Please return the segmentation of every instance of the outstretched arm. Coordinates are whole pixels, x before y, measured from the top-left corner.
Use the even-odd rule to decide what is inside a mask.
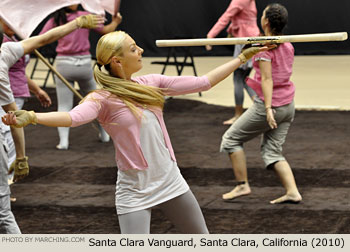
[[[238,5],[237,5],[236,1],[231,1],[230,5],[229,6],[226,10],[207,34],[207,38],[213,38],[215,37],[225,28],[232,18],[240,12],[242,8]],[[212,51],[212,46],[208,45],[206,45],[206,50],[210,51],[211,49]]]
[[[261,51],[263,51],[276,47],[275,46],[270,46],[248,48],[241,53],[238,58],[232,60],[222,65],[217,67],[211,71],[204,75],[200,77],[190,76],[176,76],[154,75],[149,75],[148,78],[144,78],[140,77],[141,83],[148,83],[148,85],[152,85],[162,89],[165,95],[175,96],[176,95],[180,95],[204,91],[208,90],[213,87],[228,76],[243,63],[244,63],[255,54]]]
[[[92,121],[97,118],[101,109],[103,101],[98,101],[93,97],[99,97],[101,96],[90,94],[84,102],[78,105],[72,110],[69,112],[59,112],[37,113],[33,111],[20,110],[16,111],[11,111],[2,117],[2,121],[7,125],[11,125],[18,128],[27,126],[29,124],[40,124],[51,127],[74,127],[88,123]]]
[[[227,25],[232,19],[232,17],[233,17],[239,13],[242,9],[242,5],[241,7],[237,2],[238,1],[231,1],[230,5],[229,6],[226,10],[221,16],[216,23],[211,29],[208,33],[207,36],[209,38],[213,38],[217,36]]]
[[[70,127],[72,124],[72,120],[68,112],[49,112],[47,113],[35,113],[35,114],[37,118],[37,123],[40,124],[51,127]]]
[[[72,120],[68,112],[56,112],[40,113],[36,113],[33,111],[18,110],[16,111],[11,111],[6,114],[2,118],[3,123],[7,125],[12,125],[17,128],[25,127],[29,124],[40,124],[51,127],[70,127],[72,124]]]
[[[251,47],[247,49],[246,49],[236,58],[224,64],[205,74],[208,78],[212,87],[213,87],[221,81],[225,79],[227,77],[233,72],[242,64],[244,63],[251,58],[256,54],[260,52],[275,48],[277,46],[275,45],[267,45],[263,47]]]
[[[43,34],[36,36],[31,37],[27,39],[21,41],[24,50],[24,54],[29,53],[36,49],[45,45],[53,42],[61,38],[79,28],[89,28],[89,29],[97,27],[100,24],[104,22],[103,17],[89,14],[91,15],[81,16],[70,22],[60,26],[54,28]]]
[[[227,77],[234,71],[242,64],[242,61],[238,58],[236,58],[212,70],[206,74],[205,74],[208,78],[211,85],[213,87],[217,84],[223,80]]]

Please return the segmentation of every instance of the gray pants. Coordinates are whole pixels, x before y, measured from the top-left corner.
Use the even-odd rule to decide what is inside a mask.
[[[21,232],[17,224],[14,216],[11,210],[10,201],[10,195],[6,195],[4,196],[0,196],[0,234],[21,234]]]
[[[205,220],[202,213],[199,205],[196,199],[190,189],[189,191],[175,198],[165,202],[159,205],[158,206],[171,222],[177,227],[180,232],[185,233],[194,233],[208,234],[208,230],[206,226]],[[118,218],[121,231],[122,234],[150,234],[151,209],[146,209],[138,211],[120,215],[118,215]]]
[[[222,152],[232,153],[237,151],[243,149],[243,144],[261,134],[263,134],[261,142],[261,154],[266,167],[279,161],[285,160],[282,154],[282,146],[284,143],[290,126],[294,118],[294,102],[280,107],[272,108],[277,112],[274,114],[277,125],[277,129],[271,129],[267,123],[264,103],[260,99],[256,98],[253,105],[226,131],[222,138],[220,150]]]
[[[2,136],[0,136],[0,234],[21,234],[20,230],[16,222],[13,214],[11,210],[10,201],[10,191],[8,183],[8,162],[7,151],[5,146],[3,142]]]

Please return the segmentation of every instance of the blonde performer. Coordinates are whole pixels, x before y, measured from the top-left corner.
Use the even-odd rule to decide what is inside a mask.
[[[164,95],[172,96],[198,92],[207,90],[214,86],[224,79],[256,53],[270,48],[249,48],[236,58],[218,67],[201,77],[189,76],[179,76],[173,77],[157,74],[153,74],[136,77],[131,76],[142,68],[142,55],[143,51],[128,34],[119,31],[107,34],[100,38],[96,49],[97,65],[94,70],[95,79],[103,89],[94,91],[84,98],[82,103],[69,112],[62,112],[40,113],[22,111],[6,115],[2,120],[6,123],[21,127],[31,123],[37,123],[53,127],[75,127],[89,122],[97,118],[112,139],[116,150],[115,157],[118,168],[118,179],[116,185],[116,206],[121,233],[150,233],[150,224],[152,208],[158,206],[181,233],[208,233],[205,221],[198,203],[181,174],[177,165],[173,149],[165,125],[163,117]]]

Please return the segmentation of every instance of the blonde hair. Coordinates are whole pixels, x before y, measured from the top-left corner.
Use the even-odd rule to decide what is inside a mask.
[[[107,91],[114,95],[125,103],[135,116],[140,116],[140,110],[137,109],[137,105],[145,107],[150,106],[157,107],[163,110],[164,102],[164,94],[160,88],[138,84],[132,81],[116,77],[111,74],[110,67],[111,60],[113,56],[123,56],[123,45],[127,35],[124,31],[117,31],[106,34],[99,39],[96,50],[97,65],[94,68],[94,77],[96,81],[101,87],[102,89]]]

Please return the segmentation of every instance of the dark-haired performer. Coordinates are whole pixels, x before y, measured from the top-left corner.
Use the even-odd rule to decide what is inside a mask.
[[[57,55],[56,60],[56,69],[73,87],[75,80],[79,85],[80,90],[84,96],[91,91],[96,89],[96,83],[94,79],[91,64],[90,43],[89,38],[90,30],[85,29],[81,29],[73,32],[67,36],[65,36],[58,40],[58,44],[56,48]],[[74,4],[59,10],[54,13],[52,18],[47,21],[41,32],[41,34],[55,27],[68,22],[80,16],[88,14],[90,12],[78,10],[79,4]],[[58,111],[67,112],[73,107],[73,93],[59,78],[55,77],[57,99],[58,105]],[[120,23],[122,18],[119,12],[117,15],[112,17],[112,21],[106,25],[102,25],[93,30],[101,34],[105,34],[114,31]],[[67,150],[69,147],[69,127],[58,127],[59,143],[56,148],[60,150]],[[102,142],[107,142],[111,139],[99,124],[99,137]]]
[[[296,204],[303,199],[298,191],[292,171],[288,163],[282,155],[282,147],[294,117],[294,98],[295,86],[290,80],[294,58],[294,47],[289,43],[284,43],[279,45],[276,49],[260,53],[253,57],[253,66],[256,72],[255,76],[247,81],[248,85],[253,88],[257,95],[253,105],[227,130],[223,136],[221,146],[221,151],[229,153],[237,184],[231,192],[227,193],[222,196],[224,200],[231,200],[237,197],[250,194],[251,190],[248,183],[248,179],[245,155],[243,149],[243,144],[261,134],[263,134],[261,145],[261,154],[265,164],[266,168],[274,169],[286,190],[286,194],[281,197],[271,201],[271,204],[291,202]],[[288,13],[285,7],[279,4],[271,4],[266,7],[261,18],[261,25],[266,36],[281,35],[288,19]]]

